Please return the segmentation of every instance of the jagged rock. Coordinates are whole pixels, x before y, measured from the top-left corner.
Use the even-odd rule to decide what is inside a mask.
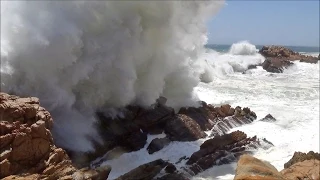
[[[312,180],[319,180],[320,178],[320,161],[317,159],[310,159],[312,160],[307,160],[295,163],[289,167],[281,171],[281,173],[283,176],[285,178],[289,180],[299,180],[303,179]]]
[[[263,69],[264,69],[269,72],[276,73],[282,73],[284,69],[289,67],[290,66],[294,64],[288,60],[279,59],[275,59],[267,58],[262,64]]]
[[[213,166],[213,165],[217,165],[226,164],[234,161],[250,147],[257,148],[259,144],[259,142],[255,136],[251,138],[247,138],[246,134],[240,131],[236,131],[229,134],[221,135],[223,136],[217,136],[204,142],[200,147],[200,150],[192,154],[186,164],[191,165],[190,170],[195,174],[196,174]]]
[[[193,141],[202,138],[206,137],[206,134],[201,129],[198,123],[190,117],[183,114],[177,114],[174,118],[169,120],[166,125],[165,132],[169,137],[171,140],[178,141]]]
[[[295,152],[293,156],[288,162],[284,164],[284,168],[288,168],[292,165],[296,163],[301,162],[307,160],[315,159],[320,160],[320,154],[318,153],[312,152],[314,151],[309,151],[308,153],[296,152]]]
[[[165,168],[165,172],[170,173],[174,173],[176,171],[176,167],[171,163],[168,163],[167,167]]]
[[[157,175],[158,175],[161,170],[165,167],[167,166],[167,162],[164,161],[160,159],[153,161],[142,165],[121,176],[115,179],[116,180],[133,180],[131,179],[140,180],[148,180],[152,179]]]
[[[276,168],[269,163],[265,161],[262,161],[249,155],[246,154],[241,156],[237,164],[236,173],[234,179],[235,180],[285,180],[285,178],[278,172]]]
[[[306,62],[312,62],[315,60],[317,60],[317,57],[310,56],[299,54],[298,52],[294,52],[294,51],[288,48],[281,46],[263,46],[259,51],[260,54],[267,58],[280,59],[292,61],[297,60],[302,60]]]
[[[320,178],[319,175],[320,162],[317,158],[319,157],[310,155],[309,154],[308,158],[314,157],[312,159],[306,160],[301,159],[295,162],[287,168],[284,169],[279,173],[276,168],[269,163],[265,161],[260,160],[249,155],[242,155],[239,160],[237,165],[236,174],[233,180],[292,180],[299,180],[304,179],[313,180],[317,180]],[[300,155],[300,157],[306,157],[306,153],[302,153],[305,155]],[[297,158],[298,154],[295,153]]]
[[[166,146],[171,142],[169,138],[165,137],[166,138],[157,138],[152,140],[147,148],[149,154],[153,154],[153,153],[158,151],[165,147]]]
[[[72,179],[72,175],[75,173],[82,173],[82,171],[75,168],[67,154],[63,149],[56,147],[53,143],[53,139],[50,130],[53,124],[53,121],[49,112],[40,106],[39,100],[36,98],[20,98],[16,96],[12,96],[1,92],[0,95],[0,134],[1,143],[0,148],[1,159],[0,166],[0,178],[8,179],[45,179],[49,180],[62,179]],[[85,170],[91,173],[86,172],[83,176],[79,176],[80,178],[91,177],[91,179],[99,179],[100,176],[105,180],[110,171],[110,167],[106,169],[104,168]]]
[[[270,114],[267,115],[263,118],[259,121],[271,122],[275,122],[277,120]]]
[[[269,72],[278,73],[282,73],[284,69],[288,67],[293,64],[291,61],[299,60],[302,62],[313,63],[317,63],[318,61],[317,57],[303,55],[293,51],[292,50],[282,46],[264,46],[260,49],[259,53],[265,57],[266,59],[263,63],[262,65],[265,70]]]

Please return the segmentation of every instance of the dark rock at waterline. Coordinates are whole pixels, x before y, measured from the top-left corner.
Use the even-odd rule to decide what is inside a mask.
[[[169,164],[161,159],[159,159],[142,165],[121,176],[115,179],[116,180],[148,180],[152,179],[157,175],[158,175],[160,171],[168,165]]]
[[[269,72],[276,73],[282,73],[284,69],[292,65],[293,65],[293,63],[287,60],[277,59],[269,59],[271,58],[267,59],[262,63],[263,70],[264,69]]]
[[[249,70],[250,69],[255,69],[258,68],[256,67],[260,65],[258,65],[249,65],[247,69]]]
[[[165,172],[168,173],[173,173],[177,170],[175,166],[171,163],[168,163],[167,167],[165,168]]]
[[[320,154],[312,151],[307,152],[309,153],[297,152],[295,152],[293,156],[288,162],[284,164],[284,168],[288,168],[294,164],[300,162],[307,160],[310,160],[315,159],[320,160]]]
[[[266,58],[270,58],[276,60],[276,61],[281,60],[295,61],[296,60],[302,60],[305,62],[311,63],[319,58],[307,55],[303,55],[288,48],[281,46],[263,46],[258,52]]]
[[[97,112],[97,117],[98,121],[96,126],[103,140],[102,144],[93,138],[91,140],[95,148],[95,152],[83,153],[71,152],[72,159],[74,159],[82,166],[86,166],[91,161],[102,156],[107,152],[115,147],[121,147],[126,152],[136,151],[144,147],[146,143],[147,134],[157,134],[165,132],[168,138],[163,139],[156,139],[149,145],[148,149],[149,153],[153,153],[168,145],[170,141],[193,141],[207,136],[204,131],[212,129],[213,135],[223,135],[232,128],[245,124],[251,123],[256,117],[255,113],[248,108],[243,108],[239,107],[233,108],[229,105],[223,105],[219,107],[215,107],[202,102],[200,107],[189,107],[181,108],[177,114],[175,114],[172,108],[165,106],[165,98],[161,98],[153,106],[148,109],[146,109],[136,106],[128,106],[121,110],[123,116],[112,118],[101,112]]]
[[[281,46],[263,46],[259,51],[259,53],[265,57],[266,59],[262,64],[263,69],[264,69],[269,72],[276,73],[282,73],[284,69],[292,65],[294,63],[290,62],[292,61],[300,60],[300,62],[313,63],[317,63],[319,59],[319,58],[311,56],[303,55],[293,51],[291,49]]]
[[[267,115],[263,118],[259,121],[271,122],[275,122],[277,120],[270,114]]]
[[[212,167],[212,166],[217,165],[227,164],[233,162],[241,155],[247,152],[249,148],[256,148],[260,145],[259,141],[256,137],[248,138],[246,134],[240,131],[236,131],[229,134],[226,134],[221,136],[217,136],[204,142],[200,147],[200,150],[192,154],[190,158],[187,162],[188,165],[190,165],[189,168],[194,174],[198,173]]]
[[[206,137],[206,135],[204,131],[202,131],[199,125],[196,121],[189,117],[183,114],[177,114],[176,116],[168,121],[166,125],[165,132],[168,135],[171,140],[178,141],[193,141],[202,138]]]
[[[319,60],[320,59],[301,59],[300,62],[310,63],[313,64],[317,64]]]
[[[152,140],[147,148],[149,154],[153,154],[153,153],[158,151],[165,147],[166,146],[171,142],[169,138],[165,137],[166,138],[157,138]]]

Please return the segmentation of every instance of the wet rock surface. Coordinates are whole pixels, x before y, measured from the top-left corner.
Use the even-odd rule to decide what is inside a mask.
[[[217,136],[204,142],[200,147],[200,150],[192,154],[186,164],[190,165],[190,168],[193,173],[196,174],[209,168],[215,165],[219,165],[226,164],[236,161],[241,154],[248,153],[248,148],[256,148],[260,146],[260,142],[256,137],[248,138],[246,134],[240,131],[236,131],[229,134],[226,134],[221,136]]]
[[[61,179],[73,179],[73,175],[80,174],[76,176],[81,178],[88,177],[92,179],[106,179],[111,169],[109,166],[101,167],[97,169],[77,169],[72,163],[65,150],[57,147],[53,144],[53,139],[50,130],[53,123],[50,113],[40,106],[39,100],[36,98],[20,98],[16,96],[12,96],[5,93],[0,93],[0,139],[1,143],[0,148],[0,178],[9,179],[46,179],[50,180]]]
[[[263,161],[254,157],[250,155],[242,155],[239,160],[237,164],[236,174],[233,180],[256,180],[260,179],[265,180],[300,180],[304,179],[309,180],[318,180],[319,178],[320,162],[318,158],[319,153],[295,153],[293,157],[290,161],[290,167],[287,162],[285,165],[286,168],[279,172],[276,168],[266,161]]]
[[[263,69],[264,69],[269,72],[276,73],[282,73],[284,69],[292,65],[294,64],[290,61],[300,60],[300,62],[313,63],[318,63],[319,59],[319,58],[316,57],[303,55],[293,51],[291,49],[281,46],[263,46],[259,51],[259,53],[265,57],[266,59],[262,64]]]
[[[270,114],[267,115],[263,118],[259,121],[269,122],[273,122],[278,121]]]
[[[293,156],[288,162],[284,164],[284,168],[288,168],[292,165],[296,163],[301,162],[306,160],[317,159],[315,160],[320,160],[320,154],[318,153],[312,152],[314,151],[310,151],[307,153],[299,152],[295,152]]]

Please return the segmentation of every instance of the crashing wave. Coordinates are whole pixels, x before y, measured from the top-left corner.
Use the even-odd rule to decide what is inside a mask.
[[[193,88],[199,83],[201,70],[194,66],[198,56],[203,50],[203,45],[207,42],[206,29],[206,22],[222,5],[223,1],[168,1],[164,2],[156,1],[128,1],[124,2],[108,1],[30,1],[1,1],[1,64],[5,67],[1,67],[1,91],[10,92],[20,95],[36,96],[40,98],[43,105],[51,112],[55,120],[54,135],[58,141],[58,145],[71,149],[85,151],[93,149],[90,143],[85,137],[99,138],[93,126],[95,109],[103,107],[107,108],[122,107],[132,103],[144,106],[150,106],[160,95],[168,98],[168,105],[176,107],[194,103]]]

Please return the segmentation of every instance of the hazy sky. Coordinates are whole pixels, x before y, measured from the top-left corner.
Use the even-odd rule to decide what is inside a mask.
[[[245,0],[227,0],[225,6],[221,9],[219,13],[208,22],[209,40],[209,44],[230,44],[242,40],[249,40],[250,43],[263,45],[266,44],[292,45],[311,46],[315,46],[319,47],[319,0],[295,0],[291,1],[285,0],[280,1],[274,0]]]

